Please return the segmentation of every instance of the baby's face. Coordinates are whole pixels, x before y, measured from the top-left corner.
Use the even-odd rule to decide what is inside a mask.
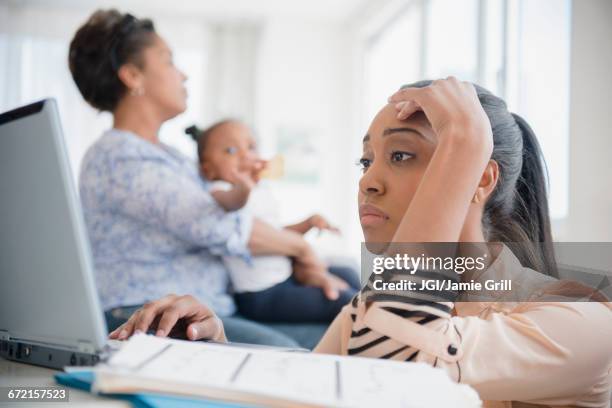
[[[259,158],[257,153],[255,140],[249,128],[241,123],[235,122],[229,122],[219,126],[209,135],[206,145],[203,159],[200,164],[201,170],[205,177],[210,180],[219,180],[230,181],[232,178],[231,173],[238,172],[250,171],[254,161]]]

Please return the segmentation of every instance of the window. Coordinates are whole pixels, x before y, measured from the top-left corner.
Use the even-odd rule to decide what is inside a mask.
[[[537,2],[520,0],[415,0],[380,27],[367,44],[365,56],[365,127],[390,94],[403,84],[422,79],[442,78],[451,75],[480,84],[506,100],[510,110],[524,117],[532,126],[541,144],[549,173],[550,212],[553,219],[562,219],[568,215],[569,163],[568,151],[569,141],[569,66],[571,0],[542,0]]]
[[[73,176],[77,179],[82,159],[89,146],[106,130],[112,126],[112,119],[109,113],[100,113],[86,104],[75,85],[68,68],[67,57],[70,40],[76,29],[88,16],[80,12],[55,11],[53,15],[55,20],[69,21],[79,25],[72,27],[60,25],[61,29],[55,30],[55,26],[42,26],[37,30],[31,29],[31,21],[48,20],[47,13],[34,7],[25,12],[18,8],[11,10],[11,25],[0,26],[0,61],[10,61],[10,64],[0,64],[0,112],[44,98],[52,97],[57,100]],[[194,143],[182,132],[185,127],[194,123],[202,123],[203,102],[202,89],[207,67],[207,57],[200,44],[205,33],[200,27],[159,18],[155,22],[158,30],[167,30],[171,35],[176,24],[180,24],[184,33],[191,29],[197,31],[189,38],[197,38],[190,41],[179,38],[171,44],[175,55],[175,62],[189,78],[186,84],[189,96],[188,110],[178,118],[164,125],[160,133],[160,139],[187,154],[195,158]],[[0,21],[5,16],[0,13]]]

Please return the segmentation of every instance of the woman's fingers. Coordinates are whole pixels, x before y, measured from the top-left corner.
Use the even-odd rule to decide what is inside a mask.
[[[135,320],[134,327],[134,331],[139,331],[145,333],[148,331],[156,317],[157,317],[158,313],[163,306],[155,302],[151,302],[144,305],[140,312]]]
[[[397,104],[403,102],[415,102],[422,101],[427,98],[428,95],[432,93],[433,88],[433,84],[427,87],[419,88],[404,88],[397,91],[387,99],[389,103]]]
[[[133,334],[137,332],[146,332],[154,321],[161,310],[176,299],[176,295],[169,295],[156,301],[150,302],[134,312],[126,322],[109,334],[109,339],[125,340]]]
[[[331,274],[327,273],[321,276],[317,286],[320,286],[324,293],[327,298],[331,300],[336,300],[339,296],[339,292],[342,290],[348,289],[348,284],[341,279]]]
[[[116,328],[116,329],[109,333],[109,338],[112,339],[118,339],[119,334],[123,328],[123,324]]]
[[[397,118],[401,120],[405,120],[406,119],[416,112],[422,110],[420,106],[416,102],[412,101],[404,101],[396,104],[395,106],[398,111]]]
[[[336,288],[340,290],[345,290],[349,288],[349,286],[347,282],[340,278],[334,275],[330,274],[329,276]]]
[[[324,282],[321,288],[328,299],[333,301],[334,300],[338,299],[339,295],[339,291],[338,290],[331,282],[327,281],[325,282]]]
[[[172,329],[181,317],[179,313],[175,307],[169,307],[163,312],[160,318],[159,323],[155,335],[159,337],[165,337],[170,333]]]
[[[210,308],[200,303],[191,295],[182,296],[170,295],[156,301],[150,302],[137,311],[122,325],[108,335],[112,339],[125,340],[137,331],[146,332],[158,320],[156,336],[166,336],[171,333],[179,321],[187,324],[187,337],[192,340],[206,338],[210,338],[220,341],[226,341],[222,323]]]
[[[224,341],[225,337],[222,323],[211,309],[202,304],[192,296],[186,295],[179,298],[171,305],[165,309],[160,318],[156,335],[159,336],[167,336],[180,320],[186,324],[186,335],[189,340],[207,339],[212,339],[220,341]]]
[[[177,295],[169,295],[158,300],[147,303],[132,316],[135,318],[134,326],[134,330],[146,333],[151,327],[154,321],[159,317],[160,317],[164,310],[173,303],[177,299]]]
[[[473,84],[460,81],[453,77],[434,81],[430,85],[420,88],[404,88],[394,93],[389,99],[389,103],[393,104],[398,111],[397,116],[399,120],[404,120],[418,110],[422,110],[426,116],[439,141],[449,140],[453,138],[460,137],[464,140],[482,148],[488,150],[492,142],[489,120],[480,103],[477,92]],[[465,142],[461,146],[468,146]]]
[[[133,313],[128,320],[128,321],[123,324],[117,338],[120,340],[124,340],[130,337],[135,331],[135,327],[141,313],[143,309],[139,309]]]
[[[421,88],[405,88],[398,91],[389,98],[389,103],[395,104],[396,108],[399,106],[400,110],[398,114],[398,119],[404,120],[417,111],[423,111],[434,129],[436,131],[437,124],[441,119],[445,117],[447,98],[442,97],[443,91],[441,85],[435,85],[434,84]]]
[[[188,325],[187,330],[187,339],[192,340],[209,339],[217,341],[226,341],[223,325],[220,319],[215,316],[209,316],[203,320],[194,322]]]

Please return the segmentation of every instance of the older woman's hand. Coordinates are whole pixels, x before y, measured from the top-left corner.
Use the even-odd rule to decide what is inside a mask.
[[[201,303],[192,296],[188,295],[182,296],[170,295],[155,301],[149,302],[139,309],[122,325],[109,334],[109,338],[123,340],[138,332],[146,332],[150,330],[155,330],[157,336],[165,337],[169,335],[175,337],[185,337],[190,340],[208,339],[223,342],[227,341],[222,322],[211,309]]]
[[[338,277],[329,273],[326,264],[319,259],[310,247],[303,255],[295,258],[294,265],[294,276],[298,282],[304,285],[312,286],[320,288],[328,299],[335,300],[339,297],[339,292],[349,288],[348,283]]]

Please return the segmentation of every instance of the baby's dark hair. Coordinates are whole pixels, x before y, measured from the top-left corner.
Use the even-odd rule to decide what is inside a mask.
[[[155,30],[152,20],[146,19],[139,19],[128,13],[123,14],[113,8],[109,10],[98,10],[79,28],[71,42],[68,57],[69,67],[73,78],[81,94],[90,105],[101,111],[114,111],[119,101],[125,94],[127,89],[118,76],[118,70],[124,63],[133,63],[142,68],[144,64],[141,52],[152,43]]]
[[[234,119],[225,119],[214,123],[207,128],[203,130],[198,127],[195,124],[185,129],[185,133],[191,136],[194,141],[196,141],[197,145],[198,158],[201,163],[204,159],[204,154],[206,147],[208,139],[210,136],[216,129],[225,124],[239,122],[238,120]]]

